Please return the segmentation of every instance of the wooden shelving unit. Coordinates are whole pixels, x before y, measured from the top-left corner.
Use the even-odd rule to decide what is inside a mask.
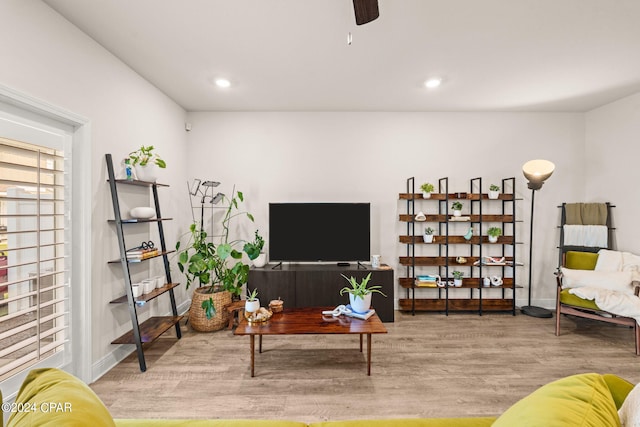
[[[111,154],[106,154],[106,161],[110,188],[115,219],[108,222],[114,224],[118,238],[120,258],[115,260],[108,261],[109,264],[121,264],[125,285],[125,295],[110,301],[115,304],[128,304],[132,326],[132,330],[112,341],[112,344],[135,344],[141,372],[146,370],[146,363],[144,353],[143,344],[152,342],[173,327],[175,327],[177,339],[182,338],[179,323],[183,316],[178,315],[174,292],[179,283],[174,283],[171,278],[168,257],[175,250],[167,250],[164,234],[163,222],[172,219],[162,217],[159,203],[158,192],[158,187],[167,187],[167,185],[144,181],[115,179],[113,163]],[[154,256],[140,260],[127,260],[124,228],[128,225],[141,223],[157,224],[160,242],[159,253]],[[152,191],[156,215],[155,219],[123,219],[120,210],[118,192],[118,185],[130,185],[150,188]],[[149,261],[162,257],[166,281],[165,285],[139,297],[133,297],[130,265]],[[163,295],[169,295],[172,315],[152,317],[139,323],[137,309],[148,302]]]
[[[399,236],[399,242],[407,248],[405,255],[399,257],[399,264],[405,267],[405,276],[398,279],[399,285],[406,290],[406,296],[398,301],[400,309],[406,311],[435,311],[448,313],[452,311],[475,311],[481,316],[483,312],[506,311],[516,314],[515,298],[517,286],[517,267],[523,264],[516,262],[516,211],[515,178],[501,179],[502,190],[497,199],[490,199],[488,193],[482,193],[482,178],[471,179],[468,192],[450,193],[447,178],[438,179],[438,192],[427,199],[415,191],[415,178],[407,178],[406,193],[399,193],[399,200],[406,202],[406,211],[399,215],[399,221],[406,224],[406,233]],[[445,284],[453,280],[452,274],[454,270],[464,271],[465,275],[460,287],[445,286],[441,287],[421,286],[416,284],[416,277],[423,274],[438,275]],[[450,204],[455,201],[461,201],[467,205],[461,219],[451,216]],[[495,243],[489,242],[486,232],[490,226],[502,227],[502,234]],[[503,282],[500,286],[483,287],[483,276],[499,275]],[[425,243],[422,236],[423,229],[430,226],[438,231],[431,243]],[[487,256],[505,259],[499,263],[486,263]],[[473,236],[468,240],[463,237],[470,226],[475,230]],[[421,211],[426,218],[421,221],[416,220],[416,216]],[[464,256],[465,262],[461,263],[456,259]]]

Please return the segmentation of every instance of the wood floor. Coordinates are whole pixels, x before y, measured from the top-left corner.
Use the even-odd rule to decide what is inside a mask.
[[[134,354],[91,385],[115,418],[261,418],[294,420],[306,422],[360,418],[481,416],[499,414],[541,385],[564,376],[586,372],[615,373],[634,383],[640,382],[640,358],[634,355],[633,331],[628,328],[583,319],[563,318],[560,338],[554,335],[555,319],[539,319],[520,315],[496,314],[480,316],[472,314],[416,314],[396,313],[396,323],[385,323],[389,334],[373,336],[372,377],[366,375],[366,353],[359,353],[357,336],[292,336],[264,338],[264,353],[256,355],[256,378],[250,378],[249,338],[234,336],[227,330],[211,333],[197,333],[184,326],[182,340],[177,340],[168,334],[146,350],[148,371],[141,374]]]

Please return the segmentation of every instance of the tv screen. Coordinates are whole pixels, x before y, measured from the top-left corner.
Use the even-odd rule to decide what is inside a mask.
[[[368,261],[370,256],[370,203],[269,203],[269,257],[271,261],[307,262],[330,261]]]

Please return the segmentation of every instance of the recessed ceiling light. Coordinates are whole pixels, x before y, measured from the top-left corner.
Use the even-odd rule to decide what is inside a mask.
[[[438,77],[432,77],[434,78],[430,78],[424,83],[426,87],[431,89],[436,88],[441,85],[442,81],[442,79]]]
[[[231,86],[231,82],[230,81],[226,79],[220,78],[221,79],[216,79],[215,82],[216,85],[221,88],[227,88]]]

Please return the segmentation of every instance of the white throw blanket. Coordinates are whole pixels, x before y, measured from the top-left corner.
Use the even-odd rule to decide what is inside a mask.
[[[564,245],[571,246],[598,247],[602,248],[607,247],[608,235],[608,231],[607,226],[601,225],[563,225],[564,235],[563,241]]]
[[[594,300],[597,306],[603,310],[619,316],[634,318],[640,326],[640,298],[636,296],[610,290],[590,287],[571,288],[569,292],[583,299]]]

